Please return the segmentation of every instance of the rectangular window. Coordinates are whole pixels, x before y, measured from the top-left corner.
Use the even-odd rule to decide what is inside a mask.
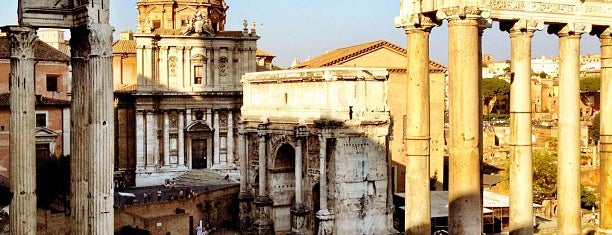
[[[194,84],[198,84],[199,85],[203,84],[203,66],[199,65],[195,66],[194,67]]]
[[[161,21],[159,20],[153,20],[153,29],[156,29],[160,28],[161,24]]]
[[[46,87],[47,91],[52,92],[57,92],[58,90],[58,76],[56,75],[47,75],[46,80]]]
[[[47,113],[36,113],[36,127],[47,127]]]

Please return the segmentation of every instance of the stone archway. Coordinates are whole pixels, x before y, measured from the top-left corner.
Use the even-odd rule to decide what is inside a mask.
[[[295,164],[295,149],[291,144],[283,143],[276,150],[270,169],[270,176],[269,181],[271,195],[273,202],[273,207],[272,211],[275,223],[274,224],[274,232],[291,231],[291,220],[286,219],[291,217],[290,211],[295,199],[295,174],[294,170]]]

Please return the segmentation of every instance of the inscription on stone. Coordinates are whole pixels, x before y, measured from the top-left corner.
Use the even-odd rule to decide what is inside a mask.
[[[278,173],[276,174],[272,174],[271,185],[271,192],[272,190],[271,196],[274,202],[274,205],[290,205],[294,195],[295,182],[295,178],[293,173]]]

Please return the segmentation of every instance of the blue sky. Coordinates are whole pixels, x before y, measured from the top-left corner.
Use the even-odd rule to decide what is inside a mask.
[[[225,0],[230,7],[228,12],[226,30],[241,30],[243,19],[257,22],[257,33],[262,37],[258,42],[259,47],[276,55],[274,63],[282,67],[288,67],[295,57],[302,61],[309,57],[314,57],[337,48],[383,39],[404,47],[407,46],[404,31],[393,27],[393,19],[399,12],[399,0],[235,0]],[[115,27],[117,32],[127,29],[135,30],[137,17],[135,6],[136,0],[111,0],[111,24]],[[492,28],[485,30],[483,37],[483,53],[493,53],[495,60],[506,60],[510,54],[510,41],[507,33],[499,30],[498,25],[494,24]],[[447,65],[448,47],[446,24],[433,29],[430,38],[430,59]],[[558,55],[558,38],[554,35],[549,35],[544,31],[535,32],[532,45],[532,57]],[[16,13],[17,0],[0,0],[2,4],[0,11],[0,25],[15,24],[17,20]],[[598,54],[600,43],[595,36],[583,35],[581,45],[581,54]]]

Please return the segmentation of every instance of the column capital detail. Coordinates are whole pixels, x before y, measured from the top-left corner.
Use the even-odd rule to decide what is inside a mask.
[[[610,26],[608,27],[596,29],[593,30],[595,35],[597,35],[600,39],[611,39],[612,37],[612,26]]]
[[[403,28],[407,33],[411,31],[423,31],[430,32],[433,27],[440,26],[442,22],[435,17],[430,16],[418,13],[405,16],[399,16],[395,18],[395,27],[399,28]]]
[[[7,26],[2,28],[2,31],[7,33],[7,38],[8,38],[11,51],[11,58],[28,59],[34,59],[34,49],[33,45],[37,38],[36,31],[33,27],[17,26]]]
[[[72,57],[81,58],[92,56],[106,56],[104,57],[112,56],[112,35],[114,28],[110,24],[92,23],[87,26],[73,29],[71,31],[71,37],[70,42]]]
[[[482,8],[475,6],[456,6],[448,8],[441,9],[436,12],[436,16],[438,20],[445,20],[443,19],[451,20],[462,19],[460,20],[469,19],[490,18],[490,9]]]
[[[511,21],[501,22],[500,25],[500,30],[505,31],[509,33],[511,37],[520,34],[526,33],[531,34],[530,37],[537,30],[543,30],[545,25],[543,21],[528,20],[522,19],[521,20],[515,21]]]
[[[549,25],[547,32],[551,34],[555,34],[560,37],[573,36],[581,37],[581,34],[590,32],[592,30],[592,26],[591,24],[579,23],[569,23],[567,24],[553,24]]]

